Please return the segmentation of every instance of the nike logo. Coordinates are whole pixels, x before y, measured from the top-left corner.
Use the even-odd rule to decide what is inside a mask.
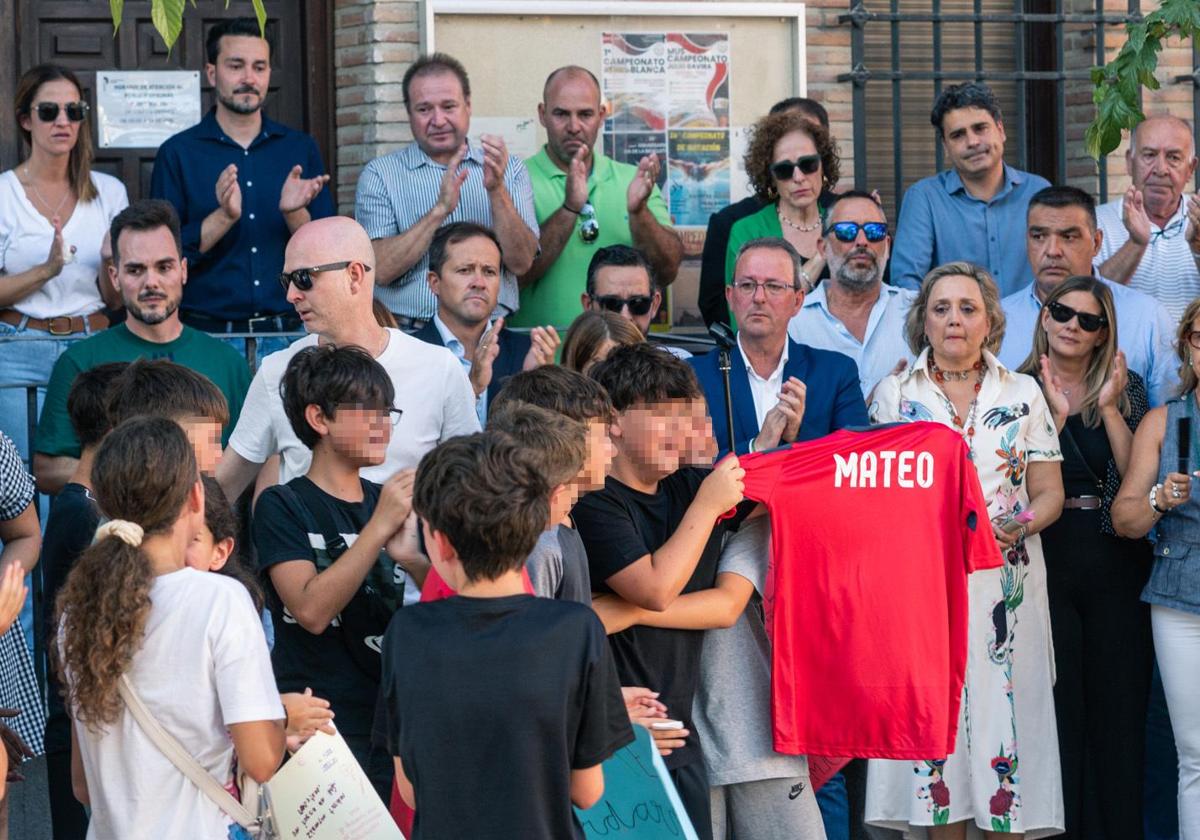
[[[793,785],[788,795],[789,800],[796,800],[801,794],[805,787],[803,783],[798,783]]]

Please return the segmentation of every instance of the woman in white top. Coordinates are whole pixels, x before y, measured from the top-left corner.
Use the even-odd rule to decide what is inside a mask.
[[[0,340],[4,361],[0,368],[0,423],[24,456],[28,457],[26,394],[24,389],[2,386],[45,385],[55,361],[68,344],[59,338],[78,338],[109,325],[103,306],[118,308],[121,301],[109,281],[101,253],[112,218],[129,203],[124,185],[115,178],[92,171],[92,142],[89,109],[77,77],[68,68],[42,64],[26,72],[19,81],[14,104],[18,123],[29,148],[29,156],[15,168],[0,174]]]
[[[261,624],[245,587],[235,579],[186,567],[185,556],[190,541],[204,524],[204,493],[191,446],[181,427],[166,418],[135,417],[119,425],[102,443],[93,466],[94,492],[102,512],[110,517],[70,573],[58,599],[59,633],[58,662],[72,719],[72,780],[78,799],[92,809],[88,838],[226,840],[232,820],[160,751],[127,709],[117,688],[123,674],[160,724],[220,783],[233,791],[235,753],[239,767],[258,783],[269,780],[282,759],[285,743],[284,716]]]
[[[883,378],[875,390],[870,412],[872,422],[937,421],[957,430],[966,442],[988,503],[992,530],[1004,561],[1001,567],[973,572],[968,579],[968,657],[954,753],[918,762],[871,760],[868,773],[866,819],[873,824],[907,831],[936,840],[956,840],[982,832],[990,840],[1045,837],[1063,831],[1064,815],[1053,693],[1053,663],[1045,569],[1038,532],[1059,518],[1064,501],[1058,437],[1041,388],[1032,377],[1007,371],[993,355],[1003,336],[1005,322],[995,282],[983,268],[959,261],[933,269],[925,278],[906,320],[906,339],[918,358],[910,370]]]

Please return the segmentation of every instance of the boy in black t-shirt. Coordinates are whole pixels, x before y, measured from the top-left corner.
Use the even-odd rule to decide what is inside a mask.
[[[557,840],[585,837],[571,806],[591,807],[603,793],[602,761],[633,739],[602,625],[591,610],[576,603],[526,595],[520,570],[548,519],[550,487],[522,446],[506,434],[493,431],[450,440],[424,456],[418,468],[412,504],[422,518],[425,541],[435,569],[459,596],[406,608],[395,615],[384,639],[383,724],[401,795],[414,811],[413,840],[485,837]]]
[[[323,345],[299,351],[291,360],[281,383],[284,410],[297,437],[314,451],[307,475],[265,490],[256,505],[252,529],[259,567],[264,576],[275,632],[272,664],[280,692],[302,692],[307,688],[330,701],[337,727],[385,803],[390,795],[391,763],[385,750],[371,748],[370,737],[381,670],[378,646],[392,614],[403,602],[403,570],[422,580],[427,568],[401,567],[397,548],[411,508],[413,470],[401,471],[381,486],[359,477],[361,467],[383,463],[396,414],[392,381],[378,362],[360,348]]]
[[[661,612],[681,594],[713,587],[725,523],[716,520],[742,500],[744,472],[731,456],[712,469],[683,466],[696,458],[694,407],[703,394],[690,366],[654,347],[644,344],[617,348],[590,373],[607,390],[617,414],[610,430],[616,449],[612,470],[603,488],[583,496],[572,513],[588,553],[593,593],[613,593],[640,607]],[[691,720],[692,701],[698,686],[700,650],[704,632],[634,626],[609,637],[622,683],[656,689],[671,716],[683,721],[685,741],[664,759],[699,837],[711,838],[709,785]]]
[[[100,443],[111,427],[105,407],[111,383],[122,373],[129,363],[115,362],[96,366],[77,375],[70,389],[67,402],[69,420],[81,447],[81,454],[69,479],[51,502],[39,563],[43,575],[44,595],[45,639],[57,639],[54,604],[57,594],[78,557],[91,543],[100,520],[100,513],[91,491],[91,466]],[[70,749],[71,722],[62,699],[55,669],[50,669],[48,676],[50,686],[44,744],[47,761],[48,788],[54,837],[81,838],[87,833],[87,814],[74,796],[71,784]]]

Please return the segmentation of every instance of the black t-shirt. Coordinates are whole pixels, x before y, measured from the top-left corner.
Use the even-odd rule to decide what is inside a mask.
[[[57,637],[57,627],[55,621],[55,603],[58,593],[79,556],[91,543],[100,521],[100,514],[94,498],[85,486],[72,482],[65,485],[52,501],[46,525],[39,562],[43,577],[44,597],[45,637],[50,645]],[[65,712],[54,671],[50,668],[49,677],[52,689],[49,693],[49,710],[51,715]]]
[[[606,580],[639,559],[658,550],[673,535],[709,469],[689,467],[681,469],[660,481],[656,494],[639,493],[609,476],[603,489],[584,495],[571,514],[587,552],[593,592],[613,592]],[[681,720],[690,733],[685,747],[664,758],[669,769],[684,766],[700,759],[696,729],[692,722],[692,703],[697,689],[703,631],[669,629],[635,626],[609,637],[622,686],[643,686],[658,692],[670,718]],[[691,592],[714,587],[722,537],[726,526],[724,522],[715,525],[695,570],[682,592]]]
[[[252,532],[275,632],[272,665],[280,692],[301,692],[307,687],[330,702],[340,732],[353,736],[370,735],[378,683],[349,655],[349,644],[339,616],[321,634],[312,634],[299,625],[283,605],[269,575],[269,568],[284,561],[309,560],[322,569],[329,565],[322,528],[305,502],[295,493],[295,486],[304,484],[305,499],[319,498],[326,516],[349,546],[375,511],[381,486],[363,479],[364,500],[350,503],[325,493],[306,477],[299,477],[284,485],[267,488],[256,503]]]
[[[384,638],[381,700],[384,734],[390,754],[400,757],[417,796],[413,840],[449,838],[547,840],[585,837],[570,802],[570,771],[595,766],[634,739],[602,625],[591,609],[577,603],[522,595],[494,598],[459,597],[419,604],[396,612]]]

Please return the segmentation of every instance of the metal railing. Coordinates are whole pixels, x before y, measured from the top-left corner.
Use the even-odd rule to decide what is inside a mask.
[[[1087,162],[1082,160],[1082,129],[1090,120],[1091,66],[1105,64],[1107,50],[1115,45],[1112,28],[1141,19],[1139,0],[1129,0],[1125,14],[1106,11],[1104,0],[1067,4],[1059,0],[971,0],[850,0],[848,12],[839,15],[839,23],[851,27],[851,68],[836,78],[852,84],[853,142],[855,185],[859,190],[877,187],[898,214],[904,190],[916,180],[943,169],[943,149],[926,115],[945,84],[974,80],[990,84],[1004,102],[1010,164],[1042,175],[1054,183],[1087,181],[1102,202],[1108,200],[1108,170],[1104,159],[1094,163],[1094,173],[1086,173]],[[1200,87],[1200,46],[1193,44],[1191,74],[1176,76],[1170,81]],[[904,115],[920,113],[921,133],[905,137]],[[1193,96],[1193,116],[1200,125],[1200,96]],[[890,132],[891,149],[881,148]]]

